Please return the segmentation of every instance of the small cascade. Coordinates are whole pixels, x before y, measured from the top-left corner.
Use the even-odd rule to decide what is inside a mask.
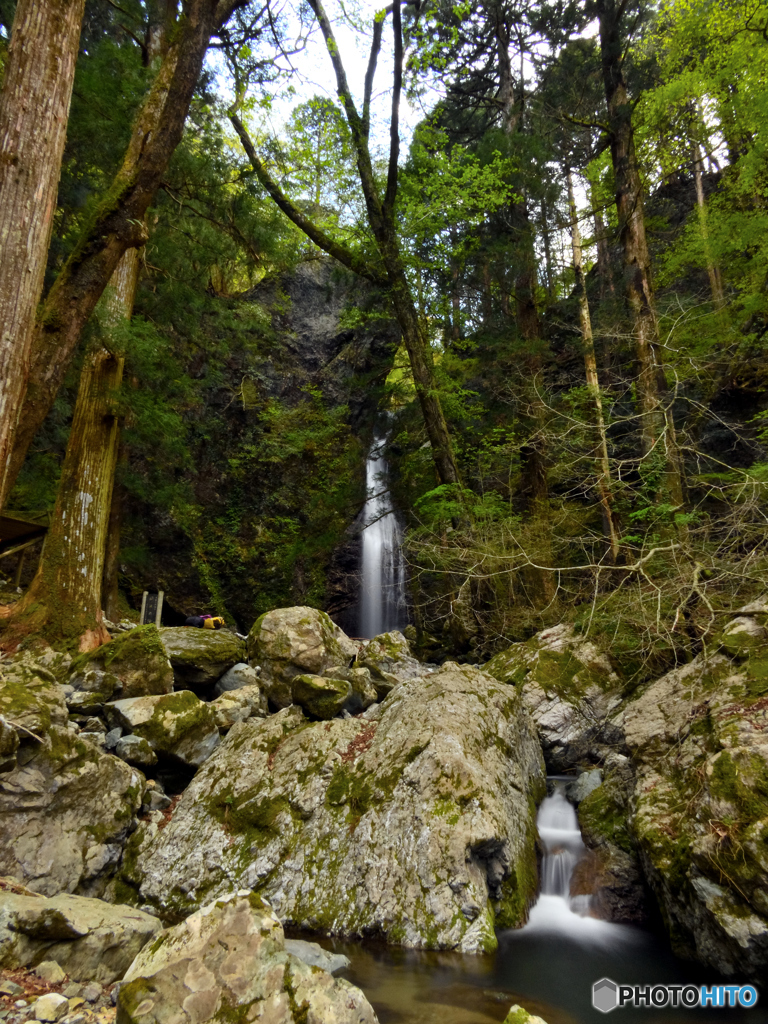
[[[545,851],[541,867],[541,893],[536,904],[532,907],[528,923],[521,932],[555,933],[594,943],[600,943],[634,939],[635,932],[627,926],[606,922],[590,916],[591,897],[587,895],[571,896],[570,890],[574,870],[587,852],[581,837],[575,810],[566,798],[564,781],[554,780],[554,792],[543,800],[538,813],[537,822],[539,834]]]
[[[361,636],[370,638],[387,631],[404,628],[407,624],[406,577],[405,564],[402,552],[402,530],[390,500],[388,486],[388,466],[382,450],[387,435],[377,432],[368,455],[366,467],[366,483],[369,496],[363,511],[363,520],[366,525],[362,534],[361,588],[359,631]]]

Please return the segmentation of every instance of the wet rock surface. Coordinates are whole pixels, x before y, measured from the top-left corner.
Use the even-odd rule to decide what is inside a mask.
[[[243,886],[266,896],[282,920],[326,934],[381,935],[398,945],[478,951],[495,948],[494,924],[506,928],[523,922],[536,890],[535,801],[543,795],[543,767],[532,724],[515,690],[474,669],[448,664],[435,674],[399,684],[372,720],[363,718],[311,723],[295,705],[263,721],[251,720],[234,726],[214,756],[200,770],[162,830],[151,822],[136,833],[124,860],[122,885],[135,888],[138,902],[152,906],[168,919],[183,917],[207,899]]]
[[[177,926],[163,932],[140,953],[127,972],[117,998],[117,1021],[165,1024],[170,1021],[203,1024],[208,1021],[264,1020],[280,1024],[376,1024],[376,1015],[361,991],[346,981],[334,978],[327,971],[310,966],[287,951],[282,928],[274,912],[253,894],[245,892],[212,902]]]

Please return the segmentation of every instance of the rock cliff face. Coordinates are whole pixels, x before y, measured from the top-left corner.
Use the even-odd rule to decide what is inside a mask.
[[[384,702],[361,718],[310,723],[294,705],[265,720],[237,724],[191,783],[167,825],[143,827],[132,840],[124,862],[120,893],[133,886],[139,901],[176,920],[212,898],[244,886],[268,898],[282,920],[328,934],[380,936],[395,944],[476,952],[495,948],[494,928],[521,925],[537,890],[535,804],[543,795],[543,765],[531,721],[514,689],[470,668],[447,665],[437,673],[398,684]]]

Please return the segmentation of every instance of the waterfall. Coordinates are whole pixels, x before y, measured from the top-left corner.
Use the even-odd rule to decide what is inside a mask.
[[[364,507],[363,520],[366,525],[362,532],[361,589],[359,632],[361,636],[370,638],[393,629],[402,629],[407,625],[406,580],[405,565],[401,547],[402,531],[389,497],[388,466],[382,450],[388,435],[376,432],[368,457],[366,467],[366,483],[369,496]]]
[[[544,799],[538,812],[537,825],[544,851],[541,869],[541,892],[538,900],[531,910],[529,921],[521,931],[568,935],[581,941],[602,944],[635,940],[634,930],[627,926],[603,921],[590,916],[590,896],[571,896],[570,889],[574,869],[587,852],[581,837],[575,810],[565,797],[565,782],[555,779],[553,793]]]

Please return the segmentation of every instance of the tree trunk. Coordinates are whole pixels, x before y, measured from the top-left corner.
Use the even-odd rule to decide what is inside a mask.
[[[0,104],[0,509],[16,476],[9,471],[9,460],[13,449],[28,376],[36,309],[41,297],[67,124],[85,0],[19,0],[13,25]]]
[[[703,183],[701,150],[698,143],[694,142],[692,147],[693,151],[693,163],[698,215],[713,304],[718,311],[725,307],[725,297],[720,270],[713,259],[710,248],[706,206]]]
[[[581,242],[571,171],[566,167],[574,273],[579,307],[579,319],[587,384],[594,401],[595,422],[598,432],[598,443],[595,453],[595,465],[597,480],[597,487],[601,508],[604,534],[609,545],[611,560],[616,563],[619,553],[618,532],[615,515],[604,415],[600,391],[588,298],[583,270]]]
[[[77,642],[79,650],[89,650],[110,639],[102,615],[102,582],[107,534],[119,441],[119,420],[116,405],[122,379],[124,358],[102,346],[85,358],[54,512],[37,573],[28,592],[9,614],[11,635],[33,629],[51,639]],[[133,248],[124,255],[110,283],[100,318],[106,341],[118,320],[131,315],[138,273],[138,252]]]
[[[28,387],[8,473],[9,484],[15,480],[30,445],[52,405],[78,343],[82,330],[126,250],[142,245],[147,238],[143,220],[161,182],[171,156],[181,138],[187,113],[212,33],[239,3],[227,0],[190,0],[170,43],[150,91],[136,119],[123,163],[85,232],[59,274],[42,307],[34,334]]]
[[[662,399],[666,384],[659,354],[659,338],[651,280],[651,268],[645,230],[642,187],[635,149],[632,121],[632,109],[623,74],[623,42],[621,34],[622,5],[617,8],[616,0],[598,0],[602,70],[608,111],[610,144],[616,191],[616,205],[624,257],[624,276],[625,296],[632,321],[637,369],[637,386],[642,450],[645,458],[652,456],[661,460],[663,483],[658,490],[658,498],[680,506],[683,500],[683,487],[671,411],[663,406]]]
[[[597,251],[597,270],[599,285],[599,297],[601,301],[605,299],[609,293],[613,296],[615,291],[609,253],[607,228],[597,201],[594,187],[590,192],[590,197],[593,209],[593,213],[595,237],[595,243]]]

